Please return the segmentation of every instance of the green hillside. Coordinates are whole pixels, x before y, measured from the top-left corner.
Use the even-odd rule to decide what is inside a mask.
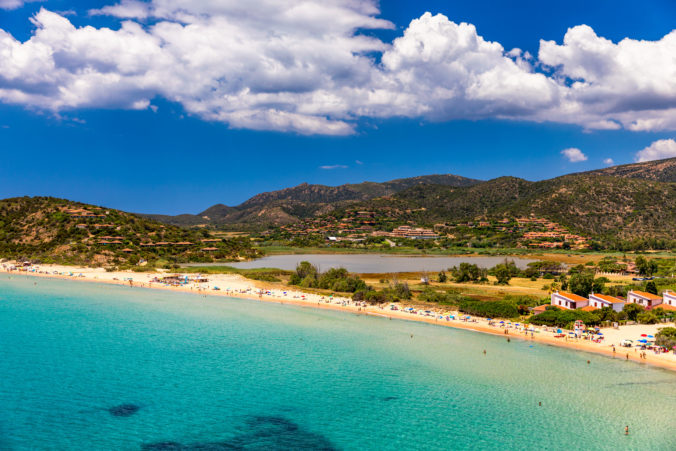
[[[144,260],[150,265],[195,261],[199,262],[230,261],[258,256],[258,251],[252,248],[248,239],[223,239],[214,237],[206,230],[190,230],[168,225],[117,210],[47,197],[23,197],[0,200],[0,257],[6,258],[36,260],[46,262],[79,263],[106,265],[134,265]]]

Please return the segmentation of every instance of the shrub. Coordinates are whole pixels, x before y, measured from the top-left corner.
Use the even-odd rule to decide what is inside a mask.
[[[532,324],[566,328],[573,324],[577,320],[581,320],[587,325],[596,325],[600,323],[601,319],[595,312],[587,312],[579,310],[563,310],[553,306],[541,313],[530,318],[529,321]]]
[[[507,301],[488,301],[466,300],[460,301],[459,310],[462,312],[472,315],[485,317],[510,318],[515,318],[519,316],[518,308],[511,302]]]
[[[672,349],[676,344],[676,327],[666,327],[664,328],[660,328],[655,336],[657,345],[667,347],[665,348]]]

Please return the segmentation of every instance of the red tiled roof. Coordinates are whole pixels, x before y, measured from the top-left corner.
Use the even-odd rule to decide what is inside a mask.
[[[602,294],[598,294],[594,293],[592,296],[599,299],[612,303],[624,303],[625,301],[615,297]]]
[[[558,291],[557,294],[568,299],[577,302],[582,301],[586,301],[589,300],[585,298],[572,293],[563,291]]]
[[[592,306],[586,306],[582,308],[579,310],[586,311],[593,311],[597,310],[597,308]]]
[[[641,297],[652,300],[661,300],[662,298],[663,297],[654,294],[645,292],[632,290],[631,293],[632,293]]]

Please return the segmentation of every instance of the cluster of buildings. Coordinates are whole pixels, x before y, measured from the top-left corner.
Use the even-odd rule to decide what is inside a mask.
[[[100,212],[96,213],[85,209],[79,209],[67,208],[62,211],[67,214],[73,218],[105,218],[108,212]]]
[[[642,305],[648,310],[659,308],[676,311],[676,293],[671,291],[665,291],[661,296],[641,291],[633,290],[628,292],[626,300],[611,296],[593,293],[587,298],[568,292],[562,291],[558,291],[551,294],[550,305],[558,307],[562,309],[580,309],[586,311],[592,311],[605,307],[609,307],[618,312],[622,311],[625,305],[631,303]],[[545,310],[545,306],[539,306],[534,309],[534,313],[540,313]]]
[[[430,229],[419,227],[415,227],[403,225],[396,228],[391,232],[381,232],[381,236],[386,236],[399,238],[418,239],[435,239],[439,237],[439,235]]]

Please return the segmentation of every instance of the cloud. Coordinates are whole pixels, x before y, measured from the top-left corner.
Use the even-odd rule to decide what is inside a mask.
[[[673,139],[662,139],[654,142],[647,147],[636,153],[635,162],[643,162],[663,159],[676,157],[676,141]]]
[[[346,165],[338,164],[334,164],[336,165],[325,165],[318,167],[321,169],[327,170],[340,169],[345,169],[349,167]]]
[[[93,9],[89,10],[89,15],[108,15],[120,18],[128,18],[145,19],[150,15],[151,5],[145,2],[133,0],[123,0],[119,3],[114,5],[108,5],[98,9]]]
[[[561,107],[543,116],[551,119],[579,123],[590,128],[606,129],[623,127],[635,131],[648,131],[672,129],[676,128],[676,57],[676,29],[657,41],[635,40],[626,38],[617,43],[596,35],[592,27],[581,25],[569,29],[565,35],[561,46],[552,41],[540,41],[539,62],[553,70],[553,77],[570,86],[564,92]]]
[[[657,41],[622,40],[617,44],[596,35],[589,26],[569,28],[561,44],[542,40],[537,58],[519,49],[504,49],[500,43],[485,40],[472,24],[453,22],[443,15],[426,13],[415,19],[390,43],[362,32],[367,29],[394,29],[394,24],[379,18],[378,0],[258,0],[255,8],[236,0],[150,0],[124,0],[88,12],[92,15],[107,15],[121,19],[119,29],[74,26],[67,18],[43,8],[30,19],[36,28],[31,38],[22,43],[0,28],[0,102],[56,112],[86,108],[145,109],[156,96],[181,104],[186,112],[205,120],[223,122],[231,127],[308,134],[345,135],[354,133],[359,118],[420,118],[433,121],[497,119],[578,124],[588,130],[626,129],[640,131],[676,129],[676,30]],[[0,0],[7,5],[18,0]]]
[[[615,163],[613,159],[611,158],[607,158],[603,160],[603,163],[607,165],[614,165]]]
[[[580,149],[576,148],[568,148],[561,151],[561,153],[565,158],[574,163],[579,162],[586,161],[588,158]]]
[[[357,165],[361,165],[365,164],[363,162],[359,160],[355,160],[355,162]]]
[[[39,1],[45,1],[43,0],[0,0],[0,9],[10,10],[19,8],[20,7],[27,3]]]

